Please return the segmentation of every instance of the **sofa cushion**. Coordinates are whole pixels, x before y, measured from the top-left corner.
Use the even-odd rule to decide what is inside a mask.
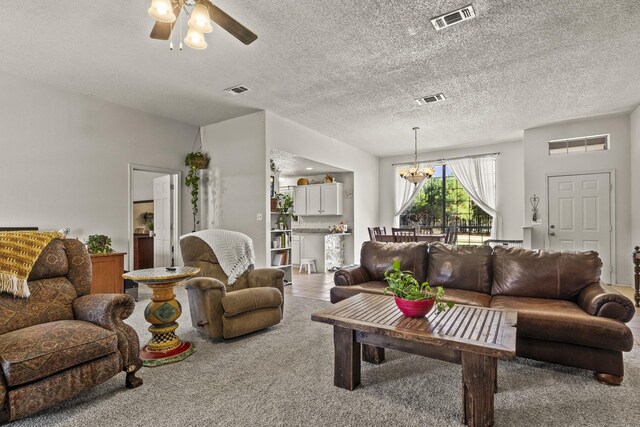
[[[488,294],[461,289],[449,288],[445,288],[444,301],[451,302],[458,304],[482,307],[489,307],[491,302],[491,296]]]
[[[631,331],[624,323],[611,319],[589,315],[576,304],[565,300],[553,300],[538,298],[499,296],[493,296],[490,308],[509,309],[518,311],[517,330],[517,338],[527,338],[548,341],[567,343],[616,351],[631,351],[634,341]]]
[[[491,294],[496,295],[503,295],[527,297],[575,300],[582,289],[595,283],[599,283],[602,263],[598,256],[597,252],[591,251],[582,252],[534,250],[528,250],[520,248],[510,248],[494,247],[493,268],[494,279]]]
[[[223,297],[221,301],[224,311],[224,317],[231,317],[243,313],[264,308],[276,307],[280,307],[284,298],[277,288],[263,287],[261,288],[256,288],[242,289],[237,291],[229,292]]]
[[[74,318],[72,306],[74,300],[77,296],[76,290],[65,276],[54,278],[30,281],[28,286],[32,295],[28,298],[17,298],[11,295],[0,293],[0,335],[16,330],[44,323],[62,320],[70,320]]]
[[[458,246],[439,243],[434,243],[429,247],[428,272],[428,281],[431,287],[442,286],[448,289],[452,288],[485,293],[489,294],[491,290],[492,278],[492,249],[488,246]]]
[[[0,336],[0,362],[7,384],[12,387],[45,378],[56,373],[117,351],[117,338],[116,333],[87,322],[72,320],[64,320],[40,324],[11,332]]]
[[[406,270],[411,271],[416,279],[421,283],[427,280],[427,275],[428,245],[426,242],[412,243],[394,243],[366,242],[362,244],[361,255],[361,260],[360,264],[365,268],[371,281],[383,281],[385,272],[391,270],[394,259],[398,258],[401,262],[401,270]]]

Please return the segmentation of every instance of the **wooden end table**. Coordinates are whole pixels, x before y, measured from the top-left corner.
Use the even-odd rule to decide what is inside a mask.
[[[176,267],[175,271],[169,271],[165,268],[157,268],[132,271],[123,275],[123,277],[148,286],[153,290],[151,301],[145,309],[145,318],[151,325],[148,329],[152,336],[151,340],[141,349],[140,355],[144,366],[153,367],[180,361],[188,357],[195,351],[195,347],[189,342],[182,342],[178,337],[175,332],[179,325],[176,321],[182,313],[182,308],[173,291],[175,286],[179,285],[185,280],[199,273],[200,269],[193,267]]]
[[[384,359],[384,348],[389,348],[462,365],[463,401],[463,422],[470,426],[488,426],[493,424],[494,394],[497,390],[497,359],[515,358],[517,311],[457,305],[443,313],[432,312],[423,318],[406,318],[396,306],[393,297],[361,293],[340,302],[329,308],[313,314],[311,320],[334,325],[334,385],[349,390],[355,389],[360,383],[360,358],[368,362],[381,363]]]

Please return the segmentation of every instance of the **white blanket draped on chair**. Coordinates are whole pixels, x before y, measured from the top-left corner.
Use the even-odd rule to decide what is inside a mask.
[[[216,256],[222,269],[228,277],[228,284],[231,285],[235,283],[238,277],[242,275],[245,271],[252,269],[255,262],[255,257],[253,244],[251,238],[242,233],[233,231],[218,229],[211,229],[194,232],[180,237],[182,239],[188,236],[194,236],[199,238],[209,245]]]

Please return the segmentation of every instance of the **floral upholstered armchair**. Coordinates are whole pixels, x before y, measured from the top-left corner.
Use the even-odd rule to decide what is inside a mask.
[[[89,388],[105,381],[122,371],[126,371],[126,386],[131,389],[142,385],[142,380],[134,375],[142,365],[139,356],[139,340],[135,331],[123,322],[133,312],[135,304],[132,297],[122,294],[90,294],[92,274],[90,258],[84,245],[80,241],[55,239],[45,247],[32,269],[27,282],[31,295],[27,298],[19,298],[0,292],[0,423],[11,421],[28,416],[79,394]]]

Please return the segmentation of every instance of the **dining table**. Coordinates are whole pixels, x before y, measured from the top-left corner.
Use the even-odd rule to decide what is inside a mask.
[[[440,241],[441,243],[445,238],[445,234],[416,234],[416,242],[427,242],[431,243]],[[393,234],[380,234],[375,236],[377,242],[393,243],[395,242]]]

